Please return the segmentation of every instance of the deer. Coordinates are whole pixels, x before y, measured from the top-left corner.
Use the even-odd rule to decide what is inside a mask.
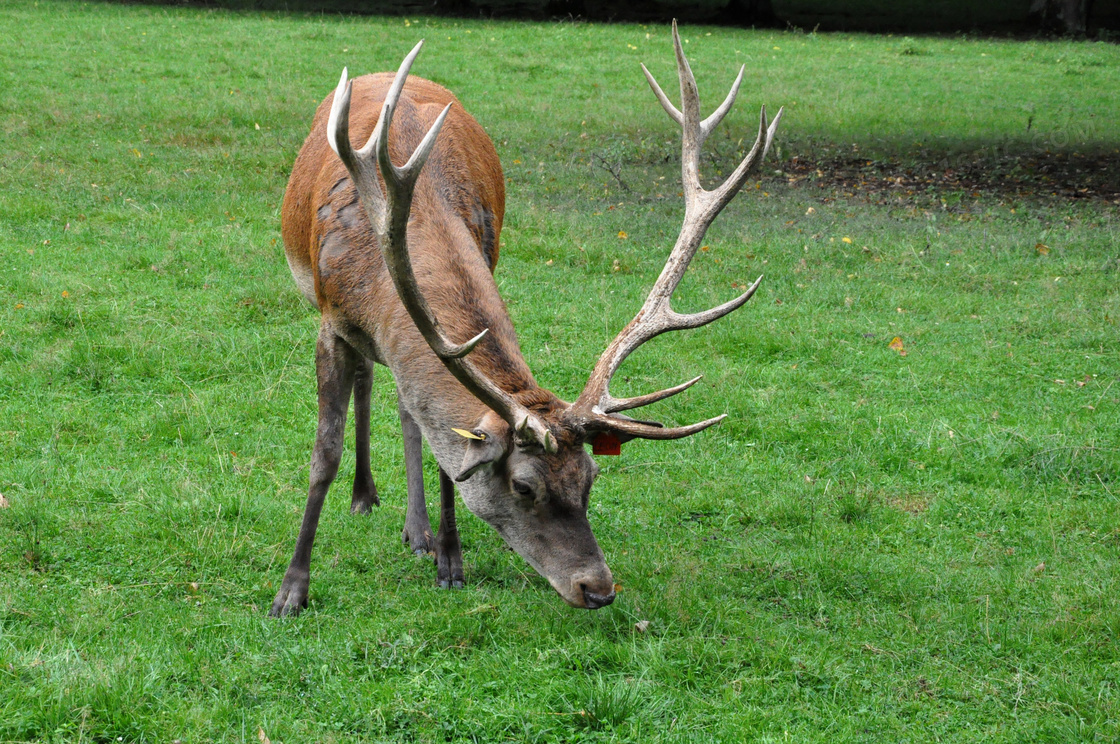
[[[465,508],[488,524],[574,608],[599,609],[612,603],[617,587],[588,520],[589,493],[600,470],[591,454],[618,454],[621,444],[634,439],[673,440],[691,436],[724,420],[725,414],[683,427],[636,419],[622,413],[671,397],[693,386],[701,376],[657,392],[619,399],[609,392],[612,377],[632,351],[662,333],[706,325],[738,309],[754,296],[763,276],[737,297],[705,311],[682,315],[671,308],[671,298],[714,219],[737,193],[769,149],[783,111],[769,121],[763,106],[755,144],[727,179],[711,191],[703,188],[699,168],[702,143],[732,108],[745,72],[744,64],[720,107],[702,120],[697,87],[674,20],[672,32],[681,97],[678,110],[643,63],[641,67],[657,100],[682,131],[683,226],[665,265],[641,309],[604,350],[574,403],[538,385],[520,350],[514,326],[493,277],[505,207],[504,176],[493,141],[446,88],[409,74],[423,40],[405,57],[396,74],[378,73],[349,80],[345,68],[336,89],[318,106],[310,132],[295,161],[282,206],[282,235],[287,261],[297,288],[321,314],[315,356],[318,408],[307,501],[292,558],[270,610],[272,616],[296,615],[307,606],[312,548],[325,497],[342,461],[346,415],[353,396],[356,464],[350,511],[364,514],[380,503],[370,466],[370,405],[374,364],[387,366],[395,381],[405,460],[407,503],[402,539],[415,553],[434,555],[438,586],[458,589],[464,586],[462,551],[456,523],[456,486]],[[433,536],[426,506],[422,474],[422,441],[426,441],[439,466],[439,527]],[[356,150],[351,137],[366,144]]]

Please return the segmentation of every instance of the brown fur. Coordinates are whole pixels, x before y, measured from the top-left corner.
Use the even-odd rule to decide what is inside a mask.
[[[454,103],[416,188],[409,227],[409,241],[419,285],[451,338],[462,341],[489,327],[490,332],[471,359],[503,388],[514,393],[538,388],[522,358],[507,311],[489,274],[497,264],[504,211],[504,176],[491,140],[449,91],[436,84],[411,75],[403,91],[388,142],[395,163],[404,163],[446,103]],[[289,265],[313,277],[315,301],[320,310],[341,316],[352,332],[344,335],[368,337],[355,345],[376,360],[393,366],[390,360],[403,356],[429,355],[431,364],[399,371],[452,380],[419,336],[395,293],[365,213],[343,164],[329,148],[325,132],[333,94],[319,106],[309,135],[295,163],[282,208],[282,232]],[[351,103],[351,138],[357,146],[365,145],[394,76],[383,73],[355,79]]]

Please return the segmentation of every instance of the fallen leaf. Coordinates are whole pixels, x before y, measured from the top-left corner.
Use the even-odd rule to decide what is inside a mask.
[[[643,620],[636,622],[634,627],[638,632],[643,633],[647,632],[650,625],[650,621],[646,620]]]
[[[811,207],[809,207],[806,212],[805,214],[807,215],[811,215],[815,213],[815,208]]]
[[[0,508],[8,508],[9,504],[8,500],[0,493]]]
[[[272,744],[269,738],[264,731],[263,727],[259,727],[257,737],[260,743],[261,744]]]
[[[1046,568],[1045,562],[1041,562],[1033,568],[1032,571],[1037,574],[1042,573]]]
[[[847,244],[851,244],[853,240],[849,237],[843,237],[841,241]]]
[[[547,266],[552,266],[554,262],[553,259],[550,259],[544,263]]]
[[[1035,247],[1036,251],[1041,255],[1048,255],[1050,251],[1049,247],[1042,243],[1038,242]]]
[[[703,252],[706,252],[710,250],[710,246],[708,245],[703,245],[700,250]]]
[[[67,298],[70,296],[69,295],[68,291],[64,290],[61,294],[61,295],[63,298]]]
[[[628,238],[628,234],[624,231],[620,230],[618,233],[618,238],[621,239],[626,239]]]
[[[201,586],[199,582],[188,582],[187,587],[188,591],[192,594],[197,594],[200,590],[200,586]]]
[[[902,339],[897,336],[893,338],[889,344],[889,348],[896,350],[901,356],[906,356],[907,352],[904,348]]]

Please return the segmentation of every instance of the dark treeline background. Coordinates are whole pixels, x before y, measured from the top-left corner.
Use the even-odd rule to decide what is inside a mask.
[[[411,15],[433,14],[477,17],[616,21],[666,22],[675,17],[685,22],[767,27],[859,31],[1031,33],[1063,33],[1117,40],[1120,29],[1120,2],[1113,0],[638,0],[161,0],[168,4],[188,4],[246,10],[272,10]]]

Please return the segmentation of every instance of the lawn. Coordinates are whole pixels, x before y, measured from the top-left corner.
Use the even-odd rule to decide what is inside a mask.
[[[726,174],[755,136],[758,105],[787,106],[775,153],[715,223],[677,297],[682,311],[714,305],[763,272],[763,286],[749,305],[716,325],[651,341],[622,368],[615,393],[643,393],[704,373],[703,383],[651,411],[675,425],[728,413],[721,426],[677,443],[634,442],[601,464],[589,517],[622,591],[608,609],[573,611],[487,525],[460,510],[467,588],[438,590],[433,563],[403,548],[404,472],[392,379],[380,369],[373,391],[373,468],[383,505],[363,518],[349,515],[349,456],[319,525],[308,610],[294,620],[265,617],[292,551],[304,503],[316,412],[313,355],[318,320],[292,284],[279,243],[279,201],[314,110],[347,64],[352,74],[394,68],[419,37],[428,41],[413,71],[450,87],[496,142],[508,179],[507,220],[497,278],[538,381],[573,400],[602,348],[641,305],[681,225],[678,134],[643,82],[640,60],[672,91],[672,51],[667,27],[241,13],[100,3],[0,0],[0,501],[0,742],[565,741],[1109,741],[1120,737],[1120,347],[1120,156],[1120,47],[1101,43],[681,29],[707,110],[720,102],[740,63],[749,67],[737,107],[707,144],[705,176]],[[426,460],[426,481],[435,494],[436,462]]]

